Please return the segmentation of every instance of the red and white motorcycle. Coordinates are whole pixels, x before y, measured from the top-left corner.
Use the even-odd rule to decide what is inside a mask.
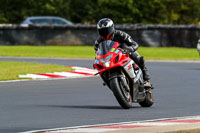
[[[122,108],[127,109],[131,108],[132,106],[132,102],[136,102],[140,104],[143,107],[148,107],[152,106],[153,103],[152,88],[151,86],[144,86],[143,75],[141,70],[139,67],[129,56],[123,49],[119,48],[119,44],[120,43],[109,40],[105,40],[99,44],[99,47],[96,53],[96,57],[93,65],[98,71],[98,75],[99,73],[101,77],[104,82],[104,85],[107,85],[112,91],[118,102],[121,106]]]

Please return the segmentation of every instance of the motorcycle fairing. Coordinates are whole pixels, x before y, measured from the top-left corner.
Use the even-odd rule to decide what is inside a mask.
[[[143,79],[143,75],[141,69],[137,69],[139,70],[135,70],[136,76],[134,79],[134,83],[143,83],[144,82]]]
[[[126,72],[130,77],[131,79],[132,77],[132,79],[136,77],[136,73],[135,75],[134,71],[132,63],[133,65],[133,61],[131,60],[123,67]]]
[[[120,44],[118,42],[116,42],[112,44],[114,45],[109,49],[111,50],[107,50],[108,52],[109,53],[104,52],[103,56],[102,53],[103,53],[102,51],[98,51],[96,57],[96,59],[94,63],[94,67],[97,68],[97,69],[99,72],[101,74],[106,71],[112,68],[119,67],[119,66],[122,67],[124,66],[131,61],[131,59],[126,57],[130,57],[129,56],[128,54],[123,54],[118,48]],[[108,62],[110,63],[109,67],[105,67],[105,63]]]

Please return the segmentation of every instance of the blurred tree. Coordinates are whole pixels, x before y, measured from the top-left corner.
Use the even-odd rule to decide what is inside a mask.
[[[70,18],[69,3],[71,1],[61,0],[29,0],[25,1],[19,0],[1,0],[0,3],[0,22],[3,23],[19,23],[24,19],[29,16],[51,16],[59,16],[64,17],[68,19]]]
[[[185,0],[165,0],[161,3],[164,5],[163,12],[163,13],[165,16],[163,20],[163,22],[161,19],[160,23],[169,24],[198,24],[200,21],[199,15],[200,11],[200,0],[189,0],[191,1]]]
[[[114,20],[115,23],[128,23],[159,24],[200,24],[200,16],[199,18],[200,10],[200,0],[23,0],[0,0],[0,23],[19,23],[23,20],[28,16],[60,16],[77,23],[96,23],[101,18],[108,17]]]
[[[98,15],[98,19],[106,17],[112,18],[115,22],[120,23],[137,23],[137,19],[141,17],[142,16],[141,12],[136,8],[138,7],[133,6],[134,0],[117,0],[119,1],[113,0],[98,0],[98,4],[97,7],[99,10]]]
[[[71,0],[70,4],[70,8],[71,18],[73,21],[73,22],[80,23],[94,23],[95,21],[94,19],[97,13],[98,13],[98,9],[96,8],[97,0]]]
[[[161,20],[162,22],[164,18],[165,20],[165,12],[163,10],[165,7],[162,2],[164,0],[151,0],[145,1],[147,0],[141,0],[139,1],[135,0],[133,4],[133,6],[139,10],[141,15],[140,16],[136,18],[138,23],[142,23],[144,24],[151,23],[155,24],[153,23],[161,23]]]

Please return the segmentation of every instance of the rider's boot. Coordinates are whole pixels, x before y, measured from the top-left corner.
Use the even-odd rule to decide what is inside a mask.
[[[139,64],[141,65],[139,65],[142,71],[143,75],[144,82],[144,86],[149,87],[151,87],[150,79],[150,75],[149,74],[146,66],[145,63],[143,56],[142,55],[139,59]]]
[[[145,66],[143,70],[142,68],[143,77],[144,81],[144,86],[149,87],[151,87],[150,78],[150,76],[146,67]]]
[[[136,52],[132,52],[130,56],[131,58],[132,59],[133,59],[136,64],[138,64],[142,71],[143,75],[144,82],[144,86],[151,87],[150,78],[150,76],[148,72],[147,68],[145,64],[145,61],[142,55],[141,57],[138,52],[134,51]]]

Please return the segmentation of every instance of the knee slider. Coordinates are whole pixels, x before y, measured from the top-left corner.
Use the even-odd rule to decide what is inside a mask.
[[[145,65],[143,64],[145,64],[144,57],[142,56],[139,57],[139,62],[142,68],[143,69]]]
[[[144,64],[144,57],[142,56],[138,56],[138,59],[140,64]]]

